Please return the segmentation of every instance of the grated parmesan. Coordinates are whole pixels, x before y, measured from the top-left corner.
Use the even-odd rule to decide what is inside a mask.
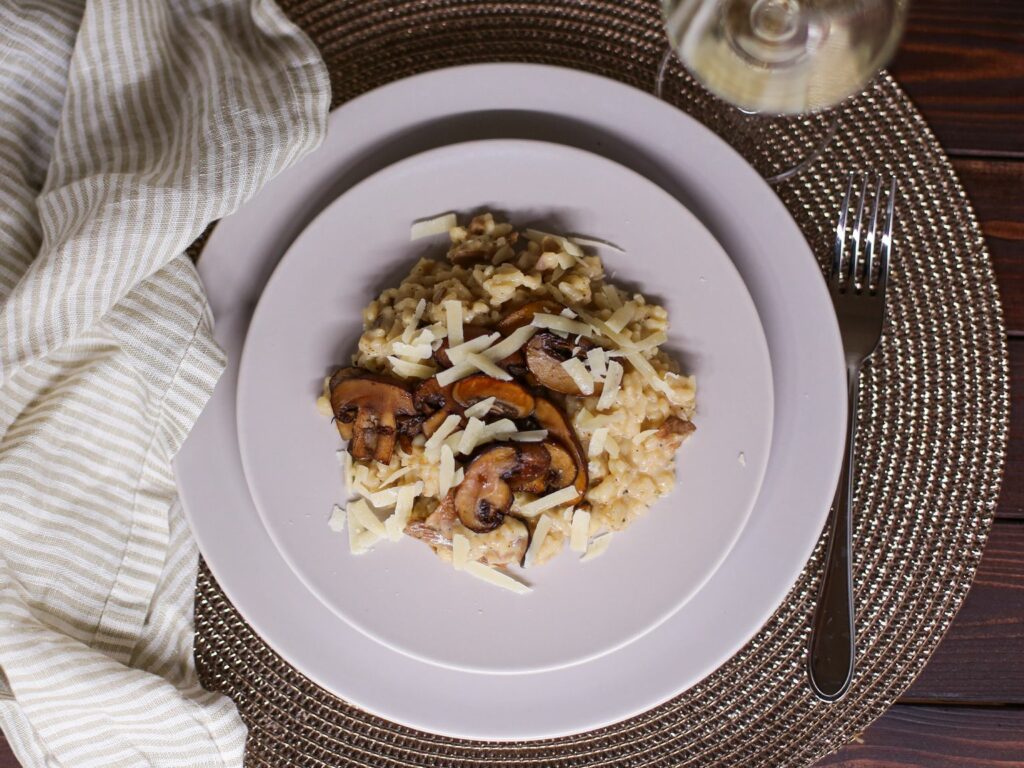
[[[359,499],[349,504],[347,508],[350,527],[351,528],[353,521],[364,529],[371,532],[379,539],[387,536],[387,532],[384,525],[363,499]]]
[[[493,361],[478,353],[469,353],[464,356],[466,364],[471,365],[490,377],[500,380],[507,381],[512,379],[512,376],[496,365]]]
[[[408,343],[411,341],[414,334],[425,311],[426,305],[425,299],[420,299],[414,311],[414,315],[412,319],[402,332],[401,339],[403,342]]]
[[[455,466],[454,455],[451,449],[447,445],[443,445],[440,451],[439,490],[439,495],[443,497],[446,495],[453,485]]]
[[[527,594],[532,591],[530,587],[501,572],[475,561],[468,561],[464,567],[464,571],[475,578],[501,588],[520,594]]]
[[[455,213],[447,213],[436,217],[428,219],[415,221],[411,226],[410,235],[410,242],[427,237],[440,234],[445,234],[457,225],[457,219]]]
[[[516,432],[507,436],[509,440],[520,442],[539,442],[547,439],[548,431],[544,429],[538,430],[529,430]]]
[[[571,525],[570,542],[570,550],[583,553],[587,550],[590,523],[591,517],[590,512],[578,508],[573,514]]]
[[[469,353],[480,352],[488,347],[500,338],[499,332],[477,337],[456,346],[449,347],[447,354],[450,361],[454,364],[464,362],[465,356]]]
[[[436,376],[437,381],[440,386],[445,387],[465,377],[477,372],[478,369],[474,366],[467,363],[462,363],[439,372]]]
[[[560,364],[563,368],[571,377],[582,395],[587,396],[593,394],[595,386],[594,378],[580,359],[571,357]]]
[[[638,351],[647,351],[655,348],[667,342],[668,338],[666,333],[662,331],[658,331],[647,336],[634,344],[634,348]]]
[[[569,486],[538,498],[522,506],[519,511],[522,516],[533,517],[547,510],[570,502],[576,499],[579,494],[574,486]]]
[[[457,533],[453,535],[452,544],[452,562],[455,570],[463,570],[469,561],[470,547],[470,543],[467,537],[461,534]]]
[[[511,355],[516,352],[528,342],[537,331],[536,327],[528,325],[516,330],[503,340],[495,344],[489,348],[481,352],[484,356],[493,361],[499,361]]]
[[[432,345],[428,342],[422,343],[413,343],[407,344],[400,341],[394,341],[391,345],[391,349],[394,355],[413,362],[420,360],[431,358],[433,353]]]
[[[615,403],[617,397],[621,387],[621,383],[624,370],[621,364],[615,360],[610,360],[607,364],[607,372],[605,377],[604,386],[596,407],[600,411],[610,409]]]
[[[423,482],[418,482],[414,484],[402,486],[398,491],[398,499],[393,513],[385,522],[385,526],[389,538],[393,541],[399,541],[412,513],[415,498],[423,492]]]
[[[424,450],[428,455],[432,454],[436,455],[445,441],[458,427],[461,421],[461,415],[453,414],[448,416],[426,442],[424,446]]]
[[[465,410],[464,415],[471,418],[477,418],[481,419],[488,415],[492,407],[496,401],[496,397],[492,396],[479,401]]]
[[[636,313],[638,308],[635,302],[628,301],[616,310],[606,322],[607,327],[616,332],[621,332],[626,325],[632,320]]]
[[[323,395],[320,395],[316,401],[316,407],[319,414],[325,417],[333,417],[334,415],[329,399]]]
[[[463,332],[463,317],[462,302],[455,300],[449,300],[444,302],[444,306],[446,317],[446,324],[449,342],[452,347],[457,346],[463,343],[464,339]]]
[[[328,526],[332,531],[340,533],[344,530],[347,514],[345,509],[336,504],[333,507],[331,515],[328,522]]]
[[[555,315],[544,313],[536,313],[530,324],[536,327],[544,328],[569,334],[590,337],[594,335],[593,329],[586,323],[570,319],[561,315]]]
[[[405,378],[413,378],[424,379],[432,377],[437,370],[433,367],[401,359],[390,354],[387,358],[395,373]]]
[[[596,458],[604,451],[605,443],[609,433],[609,427],[599,427],[592,434],[588,449],[588,458]]]
[[[611,542],[612,533],[605,533],[591,541],[586,552],[580,559],[581,562],[586,562],[597,558],[604,554],[607,550]]]
[[[483,437],[485,432],[485,426],[484,422],[477,418],[471,417],[468,422],[465,430],[461,433],[461,437],[458,443],[457,452],[466,455],[470,454],[477,446]],[[444,448],[441,449],[443,454]]]
[[[542,516],[538,521],[531,538],[529,546],[524,556],[523,567],[528,568],[533,567],[536,559],[544,543],[551,528],[551,519],[547,516]]]
[[[597,380],[603,379],[607,372],[607,356],[604,349],[598,347],[591,350],[587,353],[587,363],[593,376]]]

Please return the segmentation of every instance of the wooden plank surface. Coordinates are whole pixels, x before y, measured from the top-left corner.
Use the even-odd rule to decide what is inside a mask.
[[[924,114],[947,151],[953,155],[1005,156],[1024,157],[1024,27],[1024,12],[1020,0],[918,0],[910,4],[910,15],[905,36],[891,70]]]

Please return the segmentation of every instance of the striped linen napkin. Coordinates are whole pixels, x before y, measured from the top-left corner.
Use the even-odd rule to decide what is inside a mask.
[[[192,606],[198,553],[177,504],[170,462],[212,391],[224,361],[211,336],[211,320],[197,273],[182,252],[210,222],[231,212],[276,174],[317,145],[325,132],[329,97],[328,74],[314,46],[269,0],[8,0],[0,3],[0,544],[0,726],[25,766],[239,766],[246,732],[231,701],[200,688],[192,657]]]

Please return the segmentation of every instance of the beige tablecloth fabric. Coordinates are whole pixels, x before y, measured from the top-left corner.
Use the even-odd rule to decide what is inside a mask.
[[[0,0],[0,539],[0,725],[25,766],[216,766],[241,764],[246,732],[231,702],[198,686],[192,656],[192,605],[198,555],[176,500],[170,461],[203,407],[223,367],[222,355],[210,337],[211,319],[195,269],[182,252],[209,222],[230,213],[277,173],[320,143],[330,102],[327,73],[313,44],[268,0]]]

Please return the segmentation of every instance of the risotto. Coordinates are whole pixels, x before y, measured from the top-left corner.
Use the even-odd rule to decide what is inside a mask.
[[[509,566],[538,567],[567,549],[590,559],[604,552],[613,538],[675,486],[674,454],[694,429],[695,383],[661,347],[667,339],[668,317],[664,308],[619,288],[606,278],[602,261],[571,238],[530,230],[520,231],[486,213],[460,227],[452,214],[413,226],[413,237],[447,235],[450,241],[444,259],[422,258],[397,287],[387,289],[363,310],[364,328],[351,364],[327,379],[318,404],[348,443],[341,455],[350,501],[332,514],[331,528],[347,531],[352,553],[362,554],[379,542],[410,536],[425,543],[442,559],[475,576],[521,593],[530,589],[506,570]]]

